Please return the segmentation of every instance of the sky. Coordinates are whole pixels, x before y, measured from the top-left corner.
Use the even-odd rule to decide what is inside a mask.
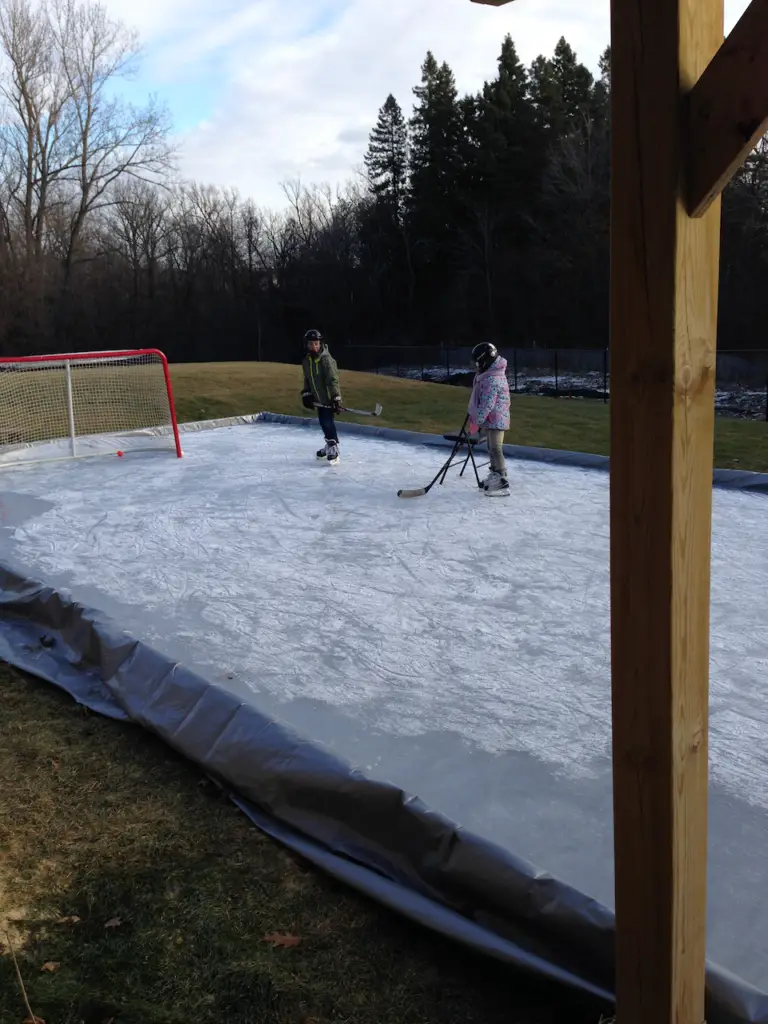
[[[144,48],[138,76],[124,87],[129,98],[138,103],[153,93],[168,104],[174,122],[181,176],[203,183],[232,187],[264,208],[281,209],[287,202],[280,183],[298,179],[305,185],[328,183],[334,188],[359,175],[370,129],[390,91],[409,115],[427,49],[453,68],[460,94],[474,91],[494,75],[503,36],[510,33],[525,64],[540,54],[550,55],[562,35],[592,71],[609,40],[609,0],[523,0],[501,7],[484,6],[465,0],[102,0],[111,15],[138,30]],[[726,0],[726,32],[746,9],[748,0]]]

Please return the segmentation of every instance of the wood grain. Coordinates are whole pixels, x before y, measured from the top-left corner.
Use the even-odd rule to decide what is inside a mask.
[[[611,610],[618,1019],[624,1024],[699,1024],[704,1020],[710,540],[720,203],[716,201],[700,220],[689,219],[684,203],[684,158],[681,126],[684,99],[723,39],[723,0],[612,0],[611,451]]]
[[[701,216],[725,187],[768,128],[768,0],[753,0],[692,90],[689,106],[689,125],[688,210],[692,216]]]

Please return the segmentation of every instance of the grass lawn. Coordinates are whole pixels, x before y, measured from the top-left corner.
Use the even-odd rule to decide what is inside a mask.
[[[597,1024],[601,1008],[568,992],[475,958],[360,897],[308,867],[258,831],[190,765],[148,733],[89,714],[55,689],[0,665],[0,943],[0,1024],[20,1024],[27,1016],[5,932],[9,933],[34,1015],[52,1024],[399,1024],[553,1024]],[[288,935],[286,945],[266,939]]]
[[[261,363],[175,365],[171,368],[177,409],[181,420],[195,420],[262,411],[306,415],[300,403],[301,373],[299,366]],[[411,381],[383,376],[342,371],[341,380],[345,403],[360,408],[371,408],[379,400],[385,408],[382,416],[374,422],[387,426],[438,433],[458,430],[463,420],[468,399],[467,388]],[[542,398],[537,396],[512,396],[512,427],[506,439],[512,444],[609,454],[609,406],[596,401]],[[719,467],[768,472],[768,423],[716,418],[715,464]],[[372,423],[368,417],[358,421]]]

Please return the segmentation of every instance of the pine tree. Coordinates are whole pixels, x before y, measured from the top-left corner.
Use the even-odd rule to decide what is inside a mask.
[[[462,262],[465,275],[472,280],[472,303],[474,323],[488,336],[500,341],[505,337],[508,323],[514,322],[517,330],[524,329],[530,294],[525,277],[526,257],[546,153],[546,136],[537,122],[528,94],[528,74],[519,59],[512,37],[507,36],[502,44],[497,74],[465,108],[468,113],[468,134],[473,144],[471,153],[473,163],[464,216],[460,222]],[[497,285],[503,281],[505,287],[501,291]]]
[[[449,204],[460,180],[463,164],[465,132],[464,121],[453,74],[446,62],[439,66],[432,52],[428,53],[422,68],[422,83],[413,90],[417,101],[411,121],[411,184],[416,205],[435,208]]]
[[[395,97],[390,94],[379,112],[377,122],[371,132],[365,160],[371,191],[379,204],[385,208],[398,223],[403,217],[407,189],[408,167],[408,127],[401,109]]]
[[[609,45],[600,57],[599,63],[600,77],[596,80],[592,91],[591,116],[596,125],[607,130],[610,123],[610,77],[611,71],[610,64],[611,54]]]
[[[477,166],[475,181],[477,188],[489,194],[496,201],[506,203],[510,197],[517,204],[530,202],[532,191],[536,188],[541,174],[544,151],[544,139],[528,97],[529,84],[527,72],[518,57],[514,43],[509,35],[504,40],[498,62],[498,75],[493,81],[485,83],[482,92],[475,100],[475,115],[470,129],[475,138],[474,150]]]
[[[429,51],[422,67],[422,81],[414,90],[416,102],[411,121],[409,231],[414,243],[414,259],[420,305],[423,317],[420,329],[423,337],[442,337],[447,330],[455,334],[455,325],[462,317],[461,304],[464,298],[456,285],[457,243],[457,226],[466,180],[468,159],[465,106],[458,98],[454,76],[447,63],[439,64]]]
[[[531,87],[530,92],[539,124],[549,133],[551,143],[567,135],[589,115],[594,78],[588,69],[578,61],[575,53],[565,39],[561,37],[550,60],[540,56],[533,62],[530,72]]]

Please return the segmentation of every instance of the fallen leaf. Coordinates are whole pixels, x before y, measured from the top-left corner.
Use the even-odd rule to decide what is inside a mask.
[[[119,917],[115,917],[106,922],[104,926],[105,928],[110,929],[118,928],[122,925],[122,921]]]
[[[270,943],[276,947],[286,948],[298,946],[301,942],[301,938],[292,935],[275,933],[265,936],[262,941]]]
[[[59,970],[61,966],[61,962],[45,962],[41,968],[41,972],[53,973]]]
[[[81,919],[77,916],[74,915],[70,916],[66,916],[58,919],[57,923],[62,925],[71,924],[75,924],[79,923]]]

